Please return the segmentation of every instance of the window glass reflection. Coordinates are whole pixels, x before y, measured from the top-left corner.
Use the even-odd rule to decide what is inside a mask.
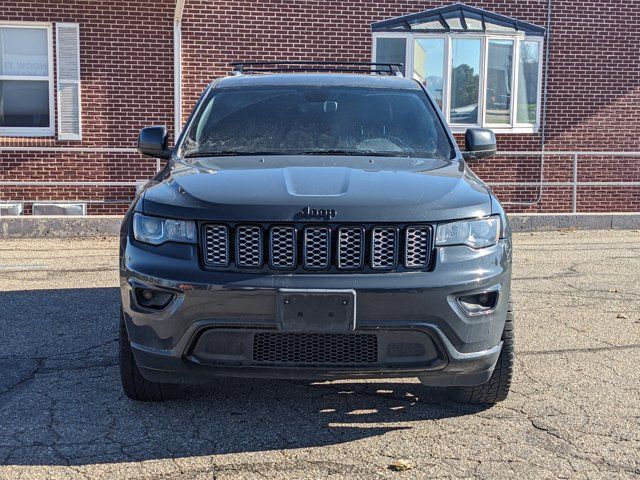
[[[518,92],[516,121],[519,123],[536,124],[537,120],[537,111],[539,60],[539,42],[535,41],[520,41],[518,77]]]
[[[421,38],[415,40],[413,54],[413,77],[426,87],[433,97],[440,108],[442,109],[443,90],[444,78],[444,55],[445,41],[441,38]]]
[[[479,124],[478,113],[479,82],[481,39],[469,39],[457,38],[452,40],[451,55],[451,99],[450,122],[454,124]]]
[[[485,98],[486,106],[485,121],[489,124],[510,124],[512,72],[513,62],[513,40],[489,40],[488,45],[488,55],[486,75],[486,94]]]

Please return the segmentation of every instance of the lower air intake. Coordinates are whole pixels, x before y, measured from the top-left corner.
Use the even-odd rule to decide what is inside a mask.
[[[377,335],[373,334],[292,333],[256,333],[254,337],[253,352],[253,358],[254,362],[299,365],[318,365],[322,364],[341,365],[355,365],[376,363],[378,359]]]

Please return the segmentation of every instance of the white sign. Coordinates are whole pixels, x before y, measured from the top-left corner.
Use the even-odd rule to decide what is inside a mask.
[[[2,54],[2,68],[0,74],[4,75],[27,76],[48,76],[48,60],[47,55],[22,55]]]

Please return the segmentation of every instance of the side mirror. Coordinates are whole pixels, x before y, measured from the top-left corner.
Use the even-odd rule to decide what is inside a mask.
[[[469,128],[465,134],[465,151],[462,152],[465,160],[472,160],[488,158],[496,154],[497,150],[495,134],[490,129],[474,128]]]
[[[167,128],[164,126],[152,126],[141,129],[138,139],[137,150],[142,154],[148,156],[166,159],[170,158],[173,151],[167,148],[168,138]]]

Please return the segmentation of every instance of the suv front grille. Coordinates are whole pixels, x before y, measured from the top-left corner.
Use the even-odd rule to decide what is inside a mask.
[[[204,230],[204,238],[205,242],[204,249],[204,253],[205,263],[212,266],[221,267],[225,267],[229,265],[229,228],[225,225],[205,225]]]
[[[304,267],[308,269],[325,269],[329,267],[331,252],[331,230],[325,226],[312,226],[304,228],[303,257]]]
[[[262,266],[263,262],[263,235],[261,226],[251,225],[243,225],[236,228],[236,263],[238,267],[249,267],[258,268]]]
[[[205,224],[202,228],[202,248],[203,262],[206,267],[249,269],[254,270],[269,269],[279,271],[353,272],[396,271],[410,269],[428,269],[431,264],[433,249],[433,229],[431,225],[311,225]]]
[[[378,343],[376,334],[349,334],[281,332],[279,333],[258,333],[254,334],[253,353],[253,361],[263,363],[309,365],[326,364],[353,365],[376,363],[378,359]]]
[[[372,241],[371,264],[372,268],[379,269],[392,269],[396,267],[398,255],[398,230],[394,227],[374,227],[372,230]]]
[[[339,269],[360,269],[363,265],[365,249],[364,240],[364,228],[357,226],[353,227],[340,227],[338,230],[338,247],[337,264]]]
[[[273,226],[270,230],[270,268],[279,269],[287,268],[291,269],[296,266],[297,258],[297,237],[296,228],[292,226]]]
[[[431,251],[429,247],[430,241],[430,231],[417,227],[411,226],[406,228],[405,233],[405,266],[408,268],[423,268],[429,265]]]

